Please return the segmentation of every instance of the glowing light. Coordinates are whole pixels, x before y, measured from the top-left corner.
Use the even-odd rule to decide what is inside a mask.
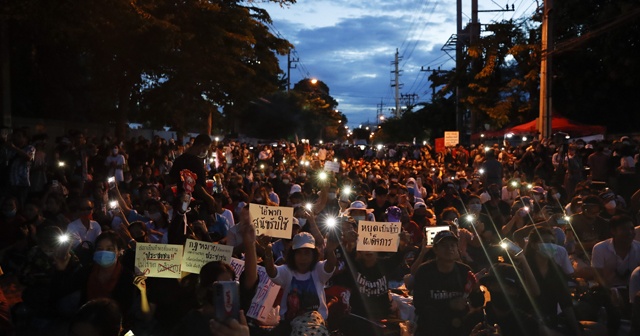
[[[118,205],[118,202],[114,200],[115,201],[111,201],[109,202],[109,206],[111,209],[115,209]]]
[[[377,150],[381,150],[383,147],[383,145],[379,144],[376,146]]]
[[[489,147],[485,147],[484,151],[487,152],[491,150],[491,148]]]
[[[465,217],[465,219],[469,222],[473,222],[475,218],[475,216],[471,214],[467,214]]]
[[[319,144],[323,144],[323,140],[319,140]]]
[[[503,242],[501,244],[500,242],[500,247],[504,248],[502,249],[507,249],[508,246],[509,245]]]
[[[61,161],[58,162],[58,167],[64,167],[65,166],[65,162]]]
[[[318,178],[322,181],[326,180],[328,176],[326,172],[323,171],[318,174]]]
[[[220,139],[219,137],[215,137],[214,139],[217,143]]]
[[[312,78],[310,81],[310,83],[315,85],[316,83],[317,85],[318,80],[316,78]]]
[[[107,180],[108,183],[114,183],[115,181],[115,177],[109,177]]]
[[[310,162],[309,161],[305,161],[304,165],[307,166],[311,165],[310,164]]]
[[[342,193],[346,195],[347,195],[351,194],[352,190],[351,187],[347,186],[343,188]]]
[[[333,161],[336,162],[339,160],[336,158],[334,158]]]
[[[482,168],[481,167],[478,171],[480,175],[483,175],[485,172],[486,171]]]
[[[313,204],[311,203],[306,203],[305,206],[306,209],[310,211],[313,209]]]
[[[264,164],[261,164],[260,167],[260,169],[264,169],[265,168]]]
[[[481,134],[480,137],[483,138],[485,137],[485,134]]]
[[[68,242],[69,240],[69,235],[67,234],[63,234],[58,237],[58,242],[62,244]]]
[[[509,133],[507,134],[506,135],[507,138],[512,138],[513,137],[513,133]]]
[[[336,218],[332,217],[328,217],[326,221],[326,225],[331,228],[335,227],[337,225],[337,221]]]
[[[511,186],[516,187],[517,187],[518,183],[516,181],[512,181],[511,184]]]
[[[527,141],[527,137],[525,136],[523,136],[522,139],[522,141]]]
[[[533,185],[529,183],[527,186],[528,189],[532,189],[533,187]]]

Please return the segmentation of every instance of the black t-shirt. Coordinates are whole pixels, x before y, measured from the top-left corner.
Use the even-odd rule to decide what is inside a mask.
[[[534,298],[534,302],[538,310],[548,327],[558,327],[558,321],[557,308],[558,304],[562,310],[573,307],[570,291],[567,286],[567,280],[564,275],[564,273],[552,259],[548,261],[548,269],[546,275],[543,276],[534,259],[527,257],[533,274],[538,283],[540,290],[540,295]]]
[[[206,174],[204,168],[204,164],[203,159],[188,153],[184,153],[175,160],[169,174],[171,178],[172,182],[177,184],[178,192],[180,193],[184,191],[183,184],[181,180],[180,173],[183,169],[189,170],[197,175],[196,184],[202,186],[204,189],[206,186]]]
[[[497,314],[491,302],[487,302],[485,307],[486,317],[486,323],[492,326],[496,324],[500,327],[501,335],[506,336],[533,336],[539,334],[539,326],[536,319],[530,314],[520,309],[510,310],[504,315],[501,316]],[[472,329],[478,323],[485,322],[485,319],[482,313],[474,314],[465,324]]]
[[[422,264],[415,273],[414,305],[417,318],[417,329],[415,335],[468,335],[470,330],[465,330],[463,321],[468,310],[459,311],[451,309],[450,304],[451,299],[463,297],[468,274],[471,269],[463,263],[456,262],[452,271],[448,273],[443,273],[438,270],[436,261],[432,260]],[[476,296],[482,293],[472,293]]]
[[[391,204],[387,199],[385,202],[382,206],[378,206],[376,201],[375,198],[374,199],[368,200],[367,208],[372,209],[373,209],[373,213],[375,217],[376,221],[384,221],[387,208],[391,206]]]

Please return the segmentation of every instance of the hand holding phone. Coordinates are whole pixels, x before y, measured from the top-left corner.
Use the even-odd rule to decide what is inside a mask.
[[[507,238],[505,238],[501,240],[499,245],[508,252],[511,256],[516,257],[520,255],[523,251],[524,250],[512,241]]]
[[[213,283],[213,303],[215,310],[215,320],[222,323],[225,323],[231,319],[239,320],[240,303],[239,292],[239,283],[235,281],[217,281]]]

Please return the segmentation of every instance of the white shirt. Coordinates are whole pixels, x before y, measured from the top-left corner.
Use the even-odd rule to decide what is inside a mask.
[[[303,274],[290,270],[288,266],[286,265],[277,266],[277,273],[275,277],[271,279],[275,284],[281,285],[283,292],[280,307],[280,314],[283,319],[288,308],[287,307],[288,297],[291,289],[294,276],[297,281],[309,281],[310,276],[313,281],[319,301],[318,311],[326,321],[328,314],[328,309],[326,303],[326,298],[324,290],[324,286],[333,274],[333,271],[329,273],[325,272],[324,267],[325,261],[321,261],[316,264],[315,268],[311,271]]]
[[[234,219],[233,214],[230,210],[226,209],[225,208],[222,214],[220,214],[220,215],[226,218],[229,225],[230,226],[226,229],[229,229],[234,226],[236,224]]]
[[[115,156],[111,155],[110,155],[106,158],[105,163],[106,167],[111,167],[111,164],[114,162],[116,166],[124,166],[125,162],[125,159],[123,155],[119,154]],[[115,168],[113,172],[116,182],[123,182],[124,180],[124,172],[122,168]]]
[[[640,266],[633,271],[630,278],[629,287],[629,299],[631,303],[633,303],[636,295],[640,290]]]
[[[640,242],[636,241],[632,241],[632,246],[627,256],[623,259],[616,254],[613,244],[613,238],[608,239],[598,243],[593,247],[591,264],[593,268],[613,270],[617,274],[625,274],[632,271],[637,267],[640,266]],[[607,281],[613,286],[628,286],[628,284],[622,281],[618,275],[613,279],[604,279]]]
[[[98,236],[102,233],[100,225],[95,221],[91,220],[88,231],[82,223],[80,219],[76,219],[76,220],[68,224],[67,231],[66,231],[72,243],[72,247],[75,248],[80,244],[85,241],[89,241],[93,244]]]

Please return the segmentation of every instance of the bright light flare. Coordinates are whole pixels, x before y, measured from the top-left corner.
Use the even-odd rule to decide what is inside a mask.
[[[332,228],[336,226],[337,224],[337,222],[336,218],[332,217],[328,217],[326,221],[326,225],[330,228]]]
[[[313,209],[313,204],[311,203],[306,203],[305,206],[306,209],[310,211]]]
[[[65,162],[61,161],[58,162],[58,167],[65,167]]]
[[[118,202],[116,201],[111,201],[109,202],[109,206],[112,210],[113,209],[117,208],[118,204]]]
[[[63,234],[59,236],[58,237],[58,242],[61,244],[63,244],[69,241],[70,238],[68,234]]]
[[[323,171],[318,174],[318,179],[321,181],[323,181],[327,179],[328,175],[326,172]]]
[[[342,192],[344,195],[348,195],[351,194],[352,190],[351,187],[347,186],[343,188]]]
[[[481,167],[478,171],[480,175],[483,175],[485,172],[486,171],[482,168]]]

